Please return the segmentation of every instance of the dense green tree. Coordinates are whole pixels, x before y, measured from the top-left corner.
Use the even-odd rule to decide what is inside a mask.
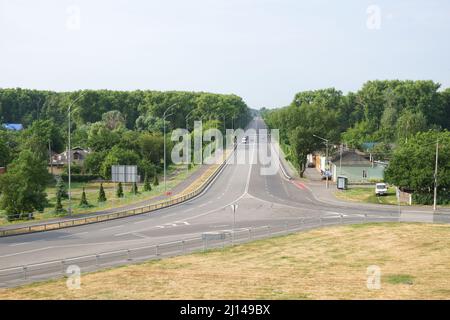
[[[154,175],[153,184],[154,186],[158,186],[159,184],[159,180],[157,175],[156,174]]]
[[[106,151],[101,151],[97,152],[93,152],[87,155],[83,164],[83,168],[85,172],[90,174],[97,175],[101,176],[101,168],[104,161],[106,157],[107,153]]]
[[[106,202],[107,200],[103,185],[101,182],[100,186],[98,198],[98,202]]]
[[[436,143],[438,140],[440,145],[439,152],[438,173],[437,177],[438,181],[438,190],[440,202],[450,202],[450,195],[449,191],[450,185],[450,131],[441,132],[429,131],[427,132],[420,132],[410,138],[407,143],[401,144],[394,152],[388,167],[385,172],[385,180],[405,190],[413,190],[420,202],[427,204],[431,203],[433,193],[436,150]]]
[[[135,151],[123,149],[116,146],[110,150],[102,164],[101,171],[102,176],[107,179],[111,179],[111,167],[114,165],[137,165],[139,162],[139,156]]]
[[[56,195],[56,196],[55,213],[60,214],[65,213],[65,211],[62,205],[62,199],[61,194],[57,192]]]
[[[0,167],[4,167],[10,162],[11,154],[11,149],[8,143],[8,138],[6,133],[2,130],[0,130]]]
[[[144,185],[143,188],[145,192],[150,191],[152,190],[149,178],[147,172],[145,175],[144,181]]]
[[[131,187],[130,193],[134,194],[135,195],[139,194],[138,193],[138,187],[136,182],[134,182]]]
[[[22,150],[17,158],[9,165],[7,173],[0,176],[0,208],[5,210],[9,220],[22,218],[24,214],[33,213],[35,210],[42,211],[47,203],[45,188],[49,176],[47,170],[46,162],[34,154],[29,150]]]
[[[116,194],[117,198],[122,198],[124,196],[122,183],[120,182],[119,182],[117,187]]]
[[[57,176],[56,179],[56,195],[62,199],[66,199],[68,198],[68,194],[66,186],[61,176]]]
[[[402,113],[398,119],[397,124],[397,135],[399,141],[407,141],[410,137],[414,135],[418,132],[423,131],[427,129],[427,124],[425,116],[420,111],[416,112],[412,111],[408,109]]]
[[[89,207],[89,203],[87,199],[86,192],[85,194],[85,189],[83,186],[82,193],[82,194],[79,206],[82,207]]]

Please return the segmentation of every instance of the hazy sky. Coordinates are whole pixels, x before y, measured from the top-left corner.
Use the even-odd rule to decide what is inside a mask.
[[[345,92],[357,90],[366,81],[372,79],[432,79],[450,88],[450,0],[375,0],[311,1],[289,0],[110,0],[106,1],[62,0],[0,0],[0,87],[19,87],[63,91],[89,88],[127,90],[139,89],[205,91],[238,94],[253,108],[289,105],[296,92],[333,86]]]

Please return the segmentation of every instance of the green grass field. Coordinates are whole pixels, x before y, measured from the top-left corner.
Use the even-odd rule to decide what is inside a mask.
[[[152,191],[144,192],[142,183],[138,184],[139,194],[135,195],[130,193],[131,185],[123,185],[124,193],[124,198],[116,198],[116,183],[103,183],[107,199],[103,204],[97,201],[99,191],[100,183],[80,183],[76,182],[72,183],[72,209],[74,215],[89,213],[130,204],[153,198],[164,193],[163,178],[159,177],[160,184],[157,186],[152,185]],[[34,213],[34,221],[42,221],[65,215],[55,213],[56,195],[56,189],[53,185],[45,189],[48,196],[49,204],[45,209],[43,213]],[[168,171],[167,189],[174,187],[196,171],[200,166],[193,166],[187,174],[185,166],[174,167]],[[0,212],[0,225],[8,225],[12,224],[23,223],[25,220],[11,221],[7,221],[4,212]],[[79,206],[83,187],[85,187],[86,194],[90,207],[86,208]],[[68,203],[68,199],[62,201],[63,206],[67,211]]]
[[[350,188],[346,190],[341,191],[341,190],[334,192],[337,198],[349,201],[364,202],[368,203],[381,204],[391,204],[396,205],[397,203],[395,188],[392,187],[388,189],[388,194],[384,196],[376,196],[374,192],[374,187],[353,187],[355,188]]]
[[[67,288],[65,279],[43,282],[10,289],[0,289],[0,299],[209,299],[450,299],[450,225],[408,223],[372,224],[330,227],[258,241],[232,247],[153,261],[81,275],[81,289],[73,290]],[[367,286],[369,275],[368,266],[376,266],[380,272],[380,286],[377,290]]]

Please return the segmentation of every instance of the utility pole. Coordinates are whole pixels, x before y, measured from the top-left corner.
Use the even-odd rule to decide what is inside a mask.
[[[233,212],[233,218],[232,235],[232,242],[234,245],[235,235],[234,236],[235,232],[236,214],[236,211],[238,207],[238,205],[237,204],[233,204],[232,203],[231,208]]]
[[[439,145],[439,141],[437,138],[436,145],[436,153],[435,164],[434,183],[434,196],[433,207],[433,211],[436,211],[437,207],[437,183],[438,175],[437,177],[438,171],[438,157]]]
[[[326,182],[326,186],[327,190],[329,188],[328,177],[327,169],[328,165],[328,150],[329,140],[319,136],[313,134],[313,136],[324,141],[326,145],[326,151],[325,168]]]
[[[164,133],[163,137],[164,141],[164,191],[166,191],[166,117],[167,117],[173,114],[166,115],[167,111],[173,107],[177,105],[176,103],[167,108],[163,114],[163,129]]]
[[[188,124],[188,119],[189,117],[195,109],[193,109],[186,115],[185,119],[186,123],[186,130],[188,131],[188,135],[189,135]],[[189,171],[189,162],[190,154],[186,154],[186,171],[187,175]],[[191,140],[189,140],[189,145],[191,148]],[[190,153],[190,150],[189,151]]]
[[[67,154],[68,168],[68,214],[70,217],[72,213],[71,202],[71,160],[72,162],[71,155],[71,108],[84,94],[85,93],[81,93],[68,107],[68,150]]]

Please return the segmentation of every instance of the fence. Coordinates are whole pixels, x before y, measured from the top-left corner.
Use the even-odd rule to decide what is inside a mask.
[[[282,224],[256,227],[242,228],[233,231],[207,232],[197,237],[164,243],[100,253],[58,260],[3,269],[0,269],[0,287],[14,286],[30,282],[54,278],[58,278],[71,275],[67,268],[74,265],[80,268],[81,272],[88,272],[108,267],[117,266],[170,256],[174,256],[199,251],[221,248],[232,245],[275,236],[284,235],[298,231],[302,231],[325,226],[374,222],[399,222],[399,216],[382,217],[370,216],[343,216],[300,218],[296,220],[289,220]]]
[[[193,198],[201,194],[204,190],[215,178],[225,165],[233,153],[232,151],[222,163],[208,178],[205,182],[192,192],[157,203],[122,211],[112,213],[89,216],[82,218],[70,219],[57,222],[49,223],[35,224],[23,227],[0,230],[0,237],[47,231],[82,225],[116,219],[150,212],[178,204]],[[236,149],[236,144],[233,149]]]

